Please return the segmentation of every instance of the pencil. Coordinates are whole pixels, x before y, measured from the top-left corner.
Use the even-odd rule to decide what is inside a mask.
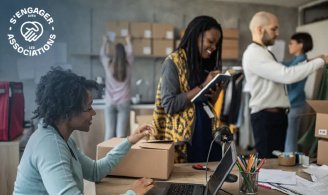
[[[251,190],[251,191],[255,192],[254,191],[252,187],[247,178],[242,170],[242,169],[238,162],[236,163],[244,179]]]

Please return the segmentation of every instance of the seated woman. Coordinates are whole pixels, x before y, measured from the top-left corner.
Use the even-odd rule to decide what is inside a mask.
[[[160,140],[174,140],[175,144],[175,163],[192,162],[206,162],[210,144],[213,139],[212,135],[219,126],[219,121],[213,107],[217,100],[221,90],[225,86],[217,84],[215,88],[210,91],[212,93],[205,95],[209,97],[208,101],[197,103],[191,103],[191,100],[220,72],[222,45],[222,30],[220,25],[214,18],[207,16],[200,16],[193,19],[189,24],[182,39],[178,49],[167,57],[163,64],[162,74],[158,86],[153,123],[155,128],[156,138]],[[219,161],[222,156],[221,149],[218,144],[214,144],[212,150],[209,161]],[[209,117],[210,113],[206,113],[205,108],[214,114],[214,117]]]
[[[74,130],[88,132],[92,123],[92,118],[96,113],[91,106],[93,101],[92,93],[92,89],[97,89],[98,85],[95,81],[86,79],[73,73],[69,70],[63,70],[60,68],[55,68],[42,77],[36,91],[36,99],[37,109],[34,111],[35,117],[41,119],[37,129],[30,138],[27,144],[23,155],[19,165],[13,195],[42,194],[75,194],[73,195],[83,194],[83,179],[95,182],[99,181],[114,169],[133,145],[145,136],[149,139],[149,136],[155,134],[152,125],[143,125],[138,129],[122,143],[108,153],[104,158],[97,161],[92,160],[80,152],[74,140],[71,136]],[[141,195],[146,193],[156,185],[154,181],[148,178],[144,178],[135,182],[131,189],[125,195]]]

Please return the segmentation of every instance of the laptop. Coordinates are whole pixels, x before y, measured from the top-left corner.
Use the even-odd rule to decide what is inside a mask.
[[[172,183],[170,182],[156,182],[157,186],[157,189],[152,189],[145,195],[216,195],[220,189],[224,182],[227,176],[231,171],[235,164],[237,160],[236,148],[234,142],[231,143],[223,158],[219,163],[216,169],[209,180],[206,186],[199,184]],[[205,176],[205,170],[204,173]]]

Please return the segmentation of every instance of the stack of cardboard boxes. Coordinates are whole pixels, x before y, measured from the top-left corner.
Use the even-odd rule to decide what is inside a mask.
[[[222,59],[238,59],[239,57],[239,30],[237,29],[231,29],[225,28],[227,29],[222,29],[223,31],[223,35],[222,54]]]
[[[222,55],[222,59],[239,59],[239,30],[237,29],[223,29],[223,36]],[[184,29],[180,31],[180,39],[177,40],[176,39],[175,45],[176,43],[175,48],[177,48],[178,47],[181,41],[182,40],[179,40],[184,36],[185,30],[186,29]]]
[[[141,23],[121,21],[111,21],[107,23],[107,34],[109,38],[109,42],[106,47],[107,54],[113,53],[116,44],[119,43],[125,44],[125,36],[131,35],[133,39],[133,46],[134,52],[136,56],[159,56],[164,57],[169,54],[173,51],[174,30],[174,26],[172,24],[150,23]]]
[[[326,154],[328,146],[328,131],[327,133],[328,127],[328,101],[322,100],[307,100],[308,104],[314,109],[317,114],[316,115],[315,137],[320,138],[321,138],[318,142],[318,143],[317,164],[322,165],[328,165],[328,155]]]

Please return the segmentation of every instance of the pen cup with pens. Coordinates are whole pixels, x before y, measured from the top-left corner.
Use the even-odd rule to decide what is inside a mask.
[[[239,190],[241,193],[250,194],[257,194],[258,192],[258,177],[259,171],[266,159],[259,159],[254,155],[250,155],[250,156],[247,162],[244,157],[240,155],[236,158],[238,159],[237,165],[239,169]]]
[[[258,172],[253,172],[255,173],[249,172],[239,172],[239,190],[241,193],[250,194],[257,194],[258,192]]]

